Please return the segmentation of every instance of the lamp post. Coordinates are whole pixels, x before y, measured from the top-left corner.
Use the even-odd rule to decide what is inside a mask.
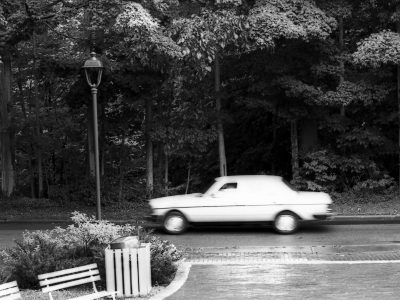
[[[101,61],[96,58],[96,53],[91,51],[91,58],[87,60],[84,64],[83,68],[85,72],[86,78],[88,84],[91,89],[93,109],[93,118],[94,136],[95,158],[95,167],[96,189],[96,205],[97,209],[96,214],[97,220],[101,220],[101,211],[100,188],[100,182],[99,159],[98,131],[97,103],[97,89],[100,84],[103,70],[103,65]]]

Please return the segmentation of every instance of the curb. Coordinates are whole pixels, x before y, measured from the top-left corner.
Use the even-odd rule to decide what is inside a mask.
[[[400,224],[400,215],[367,215],[353,216],[337,215],[326,221],[318,221],[322,224],[331,225],[342,225],[363,224]]]
[[[181,262],[178,267],[175,277],[171,283],[163,290],[159,293],[149,298],[148,300],[162,300],[170,296],[181,288],[186,281],[188,277],[190,269],[192,264],[190,263],[185,262]]]

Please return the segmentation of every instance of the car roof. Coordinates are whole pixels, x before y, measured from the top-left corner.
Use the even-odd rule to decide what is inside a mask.
[[[224,176],[215,178],[216,181],[243,181],[252,181],[265,180],[278,181],[282,181],[282,177],[281,176],[269,175],[235,175],[231,176]]]

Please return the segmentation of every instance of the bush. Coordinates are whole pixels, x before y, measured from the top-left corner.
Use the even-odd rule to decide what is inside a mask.
[[[52,230],[36,231],[25,231],[21,241],[17,242],[15,247],[2,251],[0,259],[4,264],[4,270],[12,279],[17,280],[21,288],[38,288],[37,275],[91,263],[97,263],[103,279],[105,278],[104,271],[104,250],[109,243],[118,237],[130,235],[141,235],[142,241],[151,243],[151,269],[153,285],[159,285],[168,284],[172,278],[176,270],[175,262],[182,257],[182,253],[171,242],[162,240],[141,228],[130,225],[116,225],[105,220],[98,220],[78,212],[74,212],[72,218],[73,224],[65,228],[58,227]]]
[[[177,269],[175,262],[182,258],[182,252],[177,249],[174,244],[169,241],[163,240],[155,236],[150,235],[146,235],[143,240],[147,243],[151,243],[151,273],[152,281],[153,285],[165,285],[169,283],[172,279]]]
[[[20,288],[39,288],[37,280],[37,275],[62,269],[69,268],[88,263],[90,261],[86,258],[76,256],[72,248],[60,246],[57,241],[52,238],[52,234],[48,231],[36,231],[34,232],[25,232],[22,241],[16,242],[17,246],[2,253],[4,265],[6,266],[5,271],[12,279],[17,280]]]
[[[353,205],[355,206],[359,204],[376,204],[381,205],[387,203],[392,203],[394,199],[399,199],[399,193],[397,189],[393,188],[378,193],[374,192],[368,192],[351,190],[344,193],[331,193],[334,202],[341,205],[345,204],[350,206]]]
[[[352,188],[355,192],[368,193],[382,193],[389,190],[390,190],[397,186],[393,178],[387,175],[384,175],[384,177],[379,179],[369,179],[359,182]]]
[[[393,179],[387,175],[372,161],[366,157],[350,156],[342,156],[327,150],[321,150],[306,154],[303,158],[303,163],[300,172],[300,179],[293,183],[299,188],[313,191],[340,192],[352,190],[358,191],[367,190],[377,192],[382,191],[394,184]]]

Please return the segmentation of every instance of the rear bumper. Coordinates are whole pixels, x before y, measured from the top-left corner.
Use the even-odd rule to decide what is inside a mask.
[[[317,214],[313,215],[314,219],[319,220],[329,220],[332,216],[334,214],[329,213],[327,214]]]

